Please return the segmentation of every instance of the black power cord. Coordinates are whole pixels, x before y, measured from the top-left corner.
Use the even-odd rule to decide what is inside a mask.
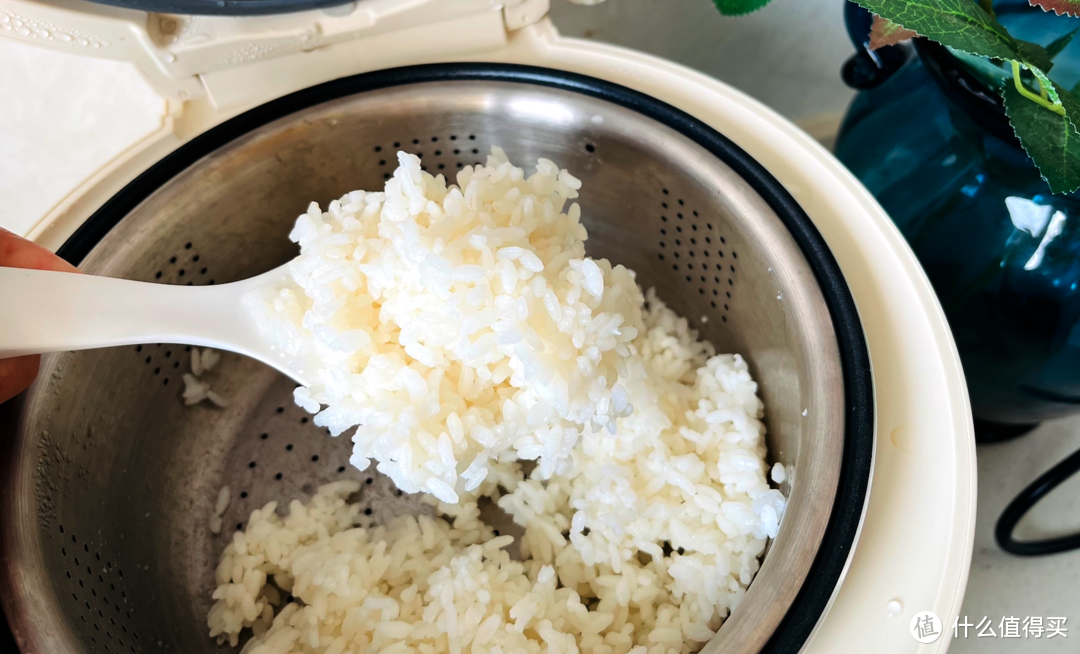
[[[1018,494],[1006,508],[998,520],[995,530],[995,537],[999,545],[1004,551],[1021,556],[1038,556],[1063,552],[1080,548],[1080,533],[1042,540],[1022,541],[1014,539],[1013,532],[1019,522],[1032,508],[1055,488],[1080,470],[1080,449],[1043,474]]]

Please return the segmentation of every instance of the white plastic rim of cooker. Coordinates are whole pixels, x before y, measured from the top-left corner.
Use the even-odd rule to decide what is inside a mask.
[[[135,144],[73,190],[25,234],[55,251],[97,208],[141,172],[185,142],[231,116],[292,91],[343,76],[402,65],[459,61],[483,61],[541,66],[600,78],[659,98],[718,130],[764,166],[791,194],[817,226],[844,273],[862,319],[873,367],[877,421],[875,467],[859,537],[842,581],[803,651],[815,654],[945,652],[951,640],[948,631],[961,606],[970,565],[975,523],[976,476],[974,439],[963,373],[943,312],[922,269],[892,222],[864,187],[820,145],[770,109],[715,79],[665,60],[615,46],[561,37],[546,18],[547,0],[411,0],[366,0],[355,8],[243,19],[165,16],[63,0],[45,4],[29,0],[0,0],[0,36],[51,48],[134,62],[168,102],[161,128]],[[933,644],[922,645],[908,632],[909,620],[919,611],[934,611],[947,629]],[[193,25],[211,33],[211,43],[191,44],[162,32],[182,30]],[[250,53],[238,58],[224,57],[225,51]],[[451,33],[454,39],[420,38]],[[3,29],[17,19],[20,29]]]

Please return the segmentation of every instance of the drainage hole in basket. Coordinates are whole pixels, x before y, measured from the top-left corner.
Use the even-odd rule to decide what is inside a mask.
[[[592,144],[586,144],[585,146],[585,150],[591,154],[596,152],[596,147]]]
[[[248,496],[248,492],[246,491],[242,491],[240,494],[240,498],[242,499],[246,499]]]
[[[280,472],[275,474],[274,478],[279,481],[283,479],[283,473]]]

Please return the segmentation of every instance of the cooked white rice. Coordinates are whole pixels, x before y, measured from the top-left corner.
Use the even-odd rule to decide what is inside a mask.
[[[370,458],[404,490],[428,492],[443,518],[403,516],[373,527],[346,498],[361,487],[350,481],[325,485],[307,505],[294,500],[283,518],[273,502],[256,511],[222,555],[209,623],[211,635],[236,644],[244,627],[253,629],[246,654],[398,652],[598,652],[652,654],[695,651],[713,635],[752,579],[768,538],[775,535],[786,505],[782,494],[768,485],[761,406],[745,363],[739,355],[720,355],[651,293],[647,304],[627,269],[583,257],[585,233],[576,204],[561,211],[580,183],[545,159],[528,178],[495,149],[486,166],[461,171],[456,188],[420,171],[417,158],[405,154],[384,193],[353,192],[322,213],[314,204],[292,233],[303,249],[287,288],[267,290],[247,299],[276,345],[291,352],[314,351],[324,362],[311,389],[297,389],[298,403],[319,413],[315,421],[337,433],[356,425],[354,462],[364,468]],[[502,549],[513,541],[480,522],[477,500],[489,496],[525,530],[519,563]],[[539,462],[526,476],[519,459]]]
[[[198,378],[203,374],[210,371],[220,359],[220,354],[209,348],[192,348],[190,361],[191,373],[184,373],[183,377],[184,385],[183,397],[186,405],[191,406],[206,400],[219,407],[224,407],[228,405],[228,401],[210,388],[209,384]]]
[[[290,265],[291,281],[282,288],[263,288],[245,298],[263,334],[280,350],[295,355],[310,353],[321,363],[310,386],[296,389],[296,401],[335,435],[355,426],[353,465],[364,471],[372,459],[404,492],[427,492],[451,504],[462,491],[475,489],[486,475],[491,461],[506,458],[537,460],[545,477],[566,467],[571,450],[583,431],[614,427],[614,419],[631,411],[622,380],[641,324],[641,294],[629,269],[586,257],[579,205],[565,203],[576,196],[580,181],[543,158],[532,176],[511,165],[496,147],[485,166],[460,170],[455,187],[422,171],[417,156],[399,153],[399,166],[381,194],[354,190],[322,211],[314,202],[289,236],[301,246],[301,254]]]

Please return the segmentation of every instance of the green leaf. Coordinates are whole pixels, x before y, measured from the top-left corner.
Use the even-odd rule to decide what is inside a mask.
[[[914,31],[903,28],[885,19],[878,15],[874,15],[870,34],[869,47],[872,51],[887,46],[895,45],[909,39],[916,37],[917,35]]]
[[[1047,99],[1054,104],[1061,104],[1060,95],[1057,91],[1054,85],[1045,73],[1035,68],[1031,68],[1029,69],[1038,80],[1047,93]]]
[[[1080,102],[1058,87],[1053,90],[1061,99],[1066,112],[1064,117],[1024,97],[1013,84],[1006,84],[1003,89],[1006,110],[1016,134],[1024,148],[1036,165],[1054,193],[1069,193],[1080,188],[1080,133],[1074,124],[1080,119]]]
[[[1080,0],[1030,0],[1031,4],[1041,8],[1046,11],[1053,11],[1059,15],[1080,16]]]
[[[732,16],[744,15],[755,11],[767,5],[772,0],[712,0],[721,14]]]
[[[1028,66],[1038,68],[1044,72],[1049,72],[1053,65],[1051,58],[1047,50],[1038,44],[1016,39],[1017,46],[1021,56],[1017,59]]]
[[[1080,28],[1078,28],[1065,34],[1047,45],[1045,49],[1050,59],[1054,58],[1069,45]]]
[[[972,54],[999,59],[1009,59],[1026,60],[1016,40],[1011,37],[1003,26],[985,11],[973,0],[855,0],[856,3],[894,23],[940,43]]]

